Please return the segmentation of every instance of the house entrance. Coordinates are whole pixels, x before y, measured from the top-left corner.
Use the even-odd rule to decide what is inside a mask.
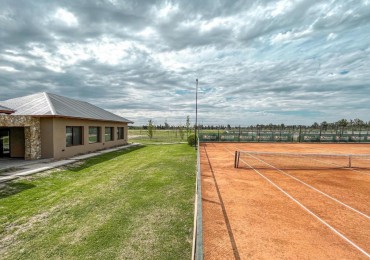
[[[0,157],[10,157],[10,129],[8,128],[0,128]]]
[[[3,127],[1,128],[0,129],[0,157],[23,158],[25,157],[25,132],[24,127],[9,127],[5,128]]]

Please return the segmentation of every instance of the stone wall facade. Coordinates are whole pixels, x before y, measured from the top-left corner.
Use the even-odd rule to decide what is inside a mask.
[[[24,127],[25,139],[25,160],[41,159],[41,135],[40,122],[40,118],[28,116],[16,115],[0,115],[0,127]]]

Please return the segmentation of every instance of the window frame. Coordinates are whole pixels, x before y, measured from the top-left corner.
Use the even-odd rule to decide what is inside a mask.
[[[66,135],[65,133],[66,141],[66,147],[69,147],[83,145],[84,143],[84,127],[82,126],[66,126]],[[68,140],[68,136],[70,134],[71,141],[69,144]],[[79,137],[79,140],[75,140],[76,137]],[[79,129],[79,136],[77,136],[78,134],[78,130],[76,129]],[[69,129],[71,130],[69,134],[68,128]]]
[[[89,144],[101,143],[101,127],[97,126],[89,126],[88,139]],[[96,134],[93,135],[90,131],[92,129],[97,129]],[[95,137],[96,135],[96,141],[91,141],[90,139],[91,137]]]
[[[104,138],[105,142],[115,141],[114,140],[114,127],[105,127]],[[107,136],[108,136],[107,131],[109,128],[110,130],[110,138],[108,141]]]
[[[117,140],[124,140],[125,138],[125,134],[124,130],[125,131],[124,127],[117,127]]]

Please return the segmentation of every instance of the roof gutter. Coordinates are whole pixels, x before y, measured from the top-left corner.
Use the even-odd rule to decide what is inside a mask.
[[[92,118],[74,117],[70,116],[56,115],[28,115],[32,117],[43,118],[66,118],[75,119],[86,120],[95,121],[108,122],[125,123],[129,124],[133,124],[134,122],[129,120],[127,121],[118,121],[112,120],[100,119]]]
[[[0,115],[1,113],[9,115],[15,112],[14,110],[1,110],[0,108]]]

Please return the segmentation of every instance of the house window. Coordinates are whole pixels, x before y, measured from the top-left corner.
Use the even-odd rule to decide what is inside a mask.
[[[117,139],[124,139],[124,127],[117,127]]]
[[[113,141],[113,129],[115,128],[111,127],[105,127],[105,141]]]
[[[96,143],[100,142],[100,127],[89,127],[89,141],[90,145],[92,143]]]
[[[83,127],[79,126],[67,126],[66,129],[66,146],[69,146],[82,145],[82,140],[83,140],[82,136],[83,132]]]

